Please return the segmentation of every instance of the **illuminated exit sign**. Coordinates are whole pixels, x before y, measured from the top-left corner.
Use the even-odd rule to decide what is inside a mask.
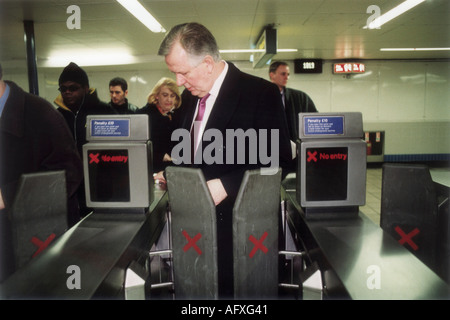
[[[365,72],[365,64],[363,63],[353,63],[349,62],[347,63],[335,63],[333,66],[333,73],[338,74],[363,73]]]

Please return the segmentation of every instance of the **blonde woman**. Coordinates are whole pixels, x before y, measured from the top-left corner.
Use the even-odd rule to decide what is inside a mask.
[[[174,114],[181,104],[181,98],[178,87],[175,81],[169,78],[161,78],[154,87],[148,97],[146,105],[136,113],[141,113],[148,114],[151,133],[151,139],[153,147],[153,171],[158,172],[163,171],[171,162],[170,156],[172,143],[171,138],[172,131],[176,128],[173,120]]]

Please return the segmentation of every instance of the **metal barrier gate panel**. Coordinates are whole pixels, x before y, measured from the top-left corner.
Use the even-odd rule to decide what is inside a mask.
[[[217,240],[216,235],[216,210],[203,175],[200,169],[169,167],[166,171],[167,182],[171,212],[174,279],[175,295],[177,299],[218,299]]]
[[[249,298],[258,299],[276,298],[278,291],[278,239],[279,235],[278,224],[280,205],[280,194],[281,170],[268,174],[262,174],[262,170],[253,170],[245,173],[233,210],[233,244],[234,266],[234,298],[239,299],[245,299]]]

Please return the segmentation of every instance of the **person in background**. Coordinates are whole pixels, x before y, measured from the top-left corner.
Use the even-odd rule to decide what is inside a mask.
[[[298,137],[298,113],[314,112],[318,112],[314,103],[310,96],[304,92],[296,89],[288,88],[287,85],[289,79],[290,73],[289,67],[287,63],[282,61],[274,61],[269,68],[269,76],[271,81],[277,85],[280,91],[285,109],[286,112],[291,140],[295,141]]]
[[[12,255],[12,244],[10,220],[10,210],[16,194],[20,178],[22,174],[50,171],[65,170],[68,205],[68,227],[72,226],[80,220],[76,193],[83,177],[82,164],[72,135],[62,115],[47,101],[24,91],[13,82],[3,80],[2,69],[0,64],[0,230],[0,283],[15,270],[14,259]]]
[[[129,102],[127,98],[128,92],[128,85],[126,80],[120,77],[116,77],[109,81],[109,90],[111,99],[109,103],[108,103],[115,113],[120,114],[134,114],[138,110],[137,106]]]
[[[54,102],[58,107],[58,109],[64,117],[71,130],[77,144],[78,149],[81,155],[82,147],[86,142],[86,119],[88,115],[115,114],[112,108],[98,98],[97,91],[89,86],[89,80],[86,72],[76,64],[72,62],[64,68],[59,78],[59,89],[60,93]]]
[[[285,109],[286,116],[291,143],[292,155],[293,160],[289,169],[289,172],[296,172],[296,145],[295,143],[299,136],[298,127],[298,113],[314,112],[318,112],[313,101],[305,92],[287,87],[290,74],[290,70],[288,64],[283,61],[274,61],[269,68],[269,74],[270,80],[278,86]]]
[[[252,164],[248,159],[242,163],[236,161],[237,151],[248,155],[256,149],[248,143],[238,150],[237,146],[227,149],[226,129],[251,130],[259,136],[261,132],[278,133],[278,148],[271,152],[276,156],[279,166],[284,167],[285,162],[292,160],[286,121],[281,100],[276,86],[268,81],[242,72],[234,64],[222,60],[215,38],[207,28],[197,23],[187,23],[174,26],[162,41],[158,54],[164,57],[169,70],[176,76],[177,85],[185,87],[182,97],[182,105],[180,109],[180,129],[190,132],[192,127],[200,127],[199,138],[193,140],[201,141],[203,132],[213,129],[224,137],[220,148],[223,152],[223,158],[230,154],[234,157],[233,161],[225,163],[202,161],[191,166],[201,169],[216,207],[217,226],[219,298],[229,298],[233,296],[232,211],[245,171],[265,167],[259,160]],[[212,142],[203,141],[202,145],[198,147],[197,154],[210,147]],[[199,108],[205,112],[200,114],[201,120],[197,117]],[[257,135],[258,141],[265,140]],[[270,150],[270,146],[265,147]]]
[[[177,110],[181,104],[181,98],[178,87],[175,81],[166,77],[160,79],[154,87],[149,95],[147,104],[136,113],[148,114],[151,133],[151,138],[153,149],[153,170],[156,174],[154,179],[161,181],[165,181],[161,172],[170,164],[172,160],[170,156],[172,147],[171,134],[175,128],[176,130],[174,118]]]
[[[114,114],[112,108],[98,98],[97,91],[89,86],[89,80],[86,72],[76,64],[72,62],[64,68],[59,78],[59,87],[60,95],[55,99],[54,103],[58,106],[57,110],[62,114],[75,140],[80,157],[82,157],[82,146],[87,142],[86,137],[86,121],[88,115]],[[81,215],[84,216],[91,211],[86,207],[84,183],[82,183],[78,191],[78,197]]]

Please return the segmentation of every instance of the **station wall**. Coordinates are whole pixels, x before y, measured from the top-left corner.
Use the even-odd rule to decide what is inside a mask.
[[[332,74],[332,61],[324,61],[322,74],[295,74],[293,61],[289,61],[291,74],[288,86],[308,93],[315,103],[320,112],[358,111],[363,113],[364,131],[385,131],[385,161],[421,161],[450,160],[450,61],[390,60],[370,60],[363,61],[366,65],[366,73],[350,76]],[[148,95],[156,82],[162,77],[174,77],[165,67],[161,60],[161,67],[154,70],[141,69],[131,66],[127,68],[104,68],[95,71],[86,67],[91,86],[97,88],[99,96],[103,101],[109,101],[109,80],[116,76],[124,77],[129,83],[129,101],[140,107],[144,106]],[[58,78],[62,69],[40,69],[38,71],[40,95],[52,103],[58,94]],[[4,78],[15,82],[25,90],[29,89],[26,72],[8,72],[4,65]],[[243,71],[269,80],[267,67],[253,70],[251,63],[239,61],[235,64]]]

